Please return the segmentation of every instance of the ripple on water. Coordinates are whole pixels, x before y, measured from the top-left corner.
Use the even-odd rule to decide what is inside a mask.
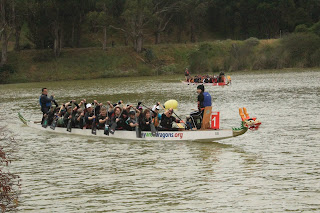
[[[213,109],[221,111],[221,127],[239,126],[238,107],[247,107],[249,114],[262,121],[261,129],[256,132],[249,132],[242,136],[217,143],[128,141],[48,134],[31,129],[20,124],[16,116],[17,111],[23,112],[27,119],[37,120],[41,119],[38,104],[39,90],[45,83],[10,85],[6,87],[0,87],[0,108],[5,110],[0,111],[1,125],[5,125],[15,136],[19,144],[18,160],[12,162],[11,169],[22,176],[22,192],[19,212],[203,212],[320,212],[320,157],[319,130],[320,122],[319,111],[320,93],[319,72],[286,72],[281,74],[267,73],[234,74],[232,87],[206,88],[213,96]],[[195,86],[188,86],[161,78],[151,83],[148,79],[129,79],[121,79],[46,83],[47,87],[54,91],[60,103],[86,97],[90,101],[96,99],[104,101],[110,100],[116,103],[120,98],[129,103],[141,101],[150,106],[157,101],[164,102],[169,99],[176,99],[179,103],[179,113],[183,118],[195,105]]]

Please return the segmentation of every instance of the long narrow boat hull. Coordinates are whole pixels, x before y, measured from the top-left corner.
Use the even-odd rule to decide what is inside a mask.
[[[228,81],[226,84],[226,82],[214,83],[193,83],[185,81],[180,81],[184,84],[191,85],[198,85],[213,86],[227,86],[229,85]]]
[[[56,127],[54,131],[50,127],[44,128],[39,124],[26,120],[19,112],[19,117],[22,122],[26,125],[35,129],[48,132],[56,133],[60,133],[72,135],[86,136],[95,137],[108,138],[112,138],[128,140],[134,140],[167,141],[205,141],[209,142],[223,139],[235,137],[244,134],[247,130],[247,128],[243,127],[237,129],[215,130],[199,130],[193,131],[189,130],[177,131],[158,131],[154,137],[150,131],[142,131],[142,138],[136,138],[136,131],[117,130],[114,134],[105,135],[103,130],[97,130],[95,135],[92,134],[91,129],[79,129],[73,128],[71,132],[68,132],[66,128]]]

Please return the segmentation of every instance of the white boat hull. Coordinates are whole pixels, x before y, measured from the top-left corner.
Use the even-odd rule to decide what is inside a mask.
[[[92,134],[91,129],[83,129],[73,128],[70,133],[65,129],[67,128],[57,127],[53,131],[50,127],[44,128],[39,124],[25,120],[19,113],[19,117],[22,122],[28,126],[38,130],[55,133],[61,133],[65,134],[74,135],[107,138],[112,138],[128,140],[137,140],[160,141],[209,141],[213,141],[218,140],[235,137],[244,134],[247,130],[247,128],[241,128],[236,130],[232,129],[220,130],[197,130],[195,131],[182,129],[182,131],[161,131],[157,132],[156,136],[152,136],[152,132],[146,132],[142,131],[142,138],[136,138],[136,131],[116,130],[114,134],[105,135],[103,130],[97,130],[95,135]]]

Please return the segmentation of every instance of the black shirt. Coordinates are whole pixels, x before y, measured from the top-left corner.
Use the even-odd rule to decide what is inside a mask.
[[[172,127],[173,122],[176,122],[176,118],[172,116],[168,117],[163,113],[161,117],[161,121],[160,126],[161,124],[162,128],[167,129],[171,129]]]
[[[201,108],[204,108],[204,96],[202,91],[198,96],[198,98],[197,99],[200,104],[198,106],[199,111],[201,111]]]
[[[141,128],[143,131],[150,131],[151,129],[150,124],[152,121],[151,116],[149,119],[145,118],[142,119],[142,123]],[[149,122],[149,124],[146,123]]]
[[[47,97],[47,95],[42,94],[40,97],[41,110],[43,113],[47,113],[49,110],[51,106],[51,101],[55,101],[54,100],[53,96],[49,97],[51,98]]]
[[[106,122],[102,123],[100,123],[100,120],[105,120],[103,119],[107,118],[107,116],[99,115],[98,118],[99,123],[99,127],[100,129],[104,129],[105,125],[107,124],[108,120]]]

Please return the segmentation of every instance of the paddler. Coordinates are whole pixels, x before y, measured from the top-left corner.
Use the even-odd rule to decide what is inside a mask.
[[[172,126],[173,122],[179,123],[183,121],[181,121],[172,116],[173,112],[173,110],[171,107],[170,109],[163,113],[161,117],[161,123],[160,123],[162,131],[163,130],[173,130]]]
[[[67,127],[67,125],[70,119],[71,121],[71,127],[75,127],[75,118],[74,120],[76,113],[77,115],[77,110],[80,108],[78,104],[77,104],[75,100],[73,100],[68,103],[66,103],[67,110],[63,117],[64,126]],[[73,106],[71,105],[75,105],[74,109]]]
[[[93,128],[92,127],[93,120],[95,120],[96,123],[98,123],[95,118],[97,117],[94,112],[94,110],[92,106],[93,105],[89,103],[89,104],[86,105],[85,116],[85,126],[83,126],[87,129]]]
[[[188,69],[189,68],[186,68],[184,73],[185,75],[186,81],[189,81],[190,77],[190,73]]]
[[[49,127],[52,123],[54,119],[56,111],[56,106],[52,106],[48,112],[47,111],[48,121],[48,125]]]
[[[111,122],[110,124],[112,127],[115,123],[115,129],[119,130],[123,130],[125,125],[125,121],[123,120],[122,113],[122,109],[119,105],[115,106],[114,110],[110,117],[111,120],[109,121]],[[114,134],[114,129],[110,129],[110,133],[113,134]]]
[[[161,118],[161,116],[159,112],[160,108],[160,102],[159,102],[155,105],[154,105],[151,111],[152,111],[152,121],[155,127],[157,128],[159,126]]]
[[[98,117],[99,122],[99,126],[98,124],[99,129],[105,129],[105,125],[109,125],[109,121],[108,123],[109,120],[107,108],[104,106],[102,106],[100,110],[100,113]]]
[[[151,112],[149,109],[145,109],[143,113],[143,117],[142,121],[141,128],[143,131],[151,131],[151,125],[152,121]]]
[[[126,129],[130,131],[134,131],[136,126],[140,126],[139,125],[137,122],[136,117],[138,117],[140,115],[140,111],[138,110],[133,109],[136,111],[129,111],[129,117],[126,121],[127,127],[126,125]]]

